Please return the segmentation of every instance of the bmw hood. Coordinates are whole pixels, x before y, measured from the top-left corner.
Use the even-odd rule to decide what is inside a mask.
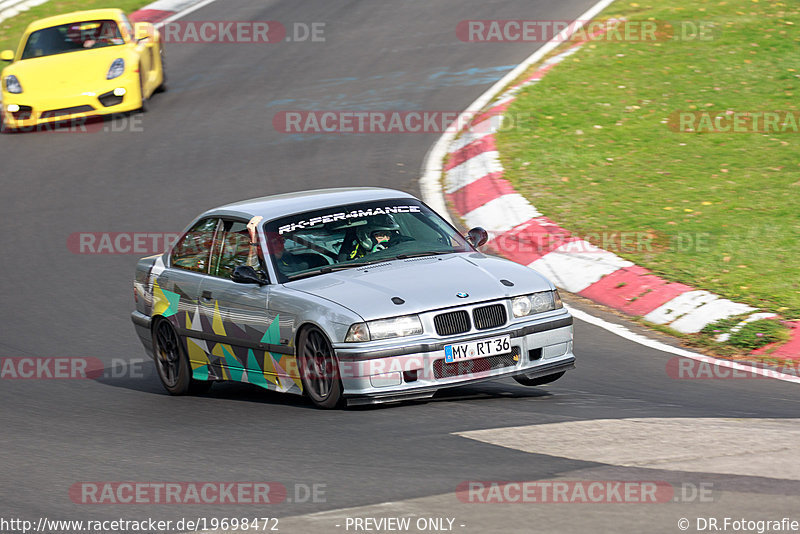
[[[450,255],[407,259],[324,274],[309,278],[287,283],[285,287],[308,293],[338,303],[358,314],[366,321],[377,319],[416,313],[553,289],[549,281],[531,269],[507,260],[477,253],[463,253]]]

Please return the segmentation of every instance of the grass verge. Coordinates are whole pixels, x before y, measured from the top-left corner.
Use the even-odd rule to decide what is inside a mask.
[[[673,131],[675,113],[798,111],[800,83],[800,3],[748,0],[712,1],[672,0],[652,3],[617,2],[603,16],[625,17],[630,20],[683,21],[712,27],[711,40],[597,41],[588,44],[522,93],[507,112],[519,118],[516,128],[500,132],[498,140],[507,179],[543,213],[578,235],[648,235],[649,239],[612,251],[669,279],[707,289],[736,301],[777,312],[790,319],[800,319],[800,134],[795,130],[748,133],[706,133]]]

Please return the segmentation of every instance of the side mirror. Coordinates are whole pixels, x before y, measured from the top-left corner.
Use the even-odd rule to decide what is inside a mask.
[[[471,229],[465,237],[468,242],[474,247],[477,248],[485,244],[488,240],[488,232],[484,228],[480,227],[476,227]]]
[[[252,266],[237,266],[231,275],[232,282],[246,284],[257,284],[261,286],[266,284],[267,282]]]
[[[3,61],[9,62],[13,61],[14,57],[15,54],[13,50],[3,50],[0,54],[0,60]]]
[[[137,44],[147,40],[153,37],[155,31],[154,27],[151,23],[143,22],[136,22],[134,25],[134,39]]]

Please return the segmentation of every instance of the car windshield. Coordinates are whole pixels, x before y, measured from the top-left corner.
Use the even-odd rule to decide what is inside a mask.
[[[264,227],[267,239],[270,257],[277,272],[281,283],[338,270],[397,259],[471,251],[471,247],[457,231],[434,212],[415,199],[389,199],[334,207],[289,216],[266,223]]]
[[[21,59],[27,59],[59,54],[76,51],[92,49],[125,44],[116,21],[110,20],[97,20],[71,23],[55,26],[35,31],[31,33],[26,42]]]

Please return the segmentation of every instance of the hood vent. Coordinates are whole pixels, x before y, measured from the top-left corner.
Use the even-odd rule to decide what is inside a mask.
[[[360,268],[356,268],[355,270],[362,272],[367,272],[368,270],[375,269],[388,266],[391,264],[387,262],[388,263],[383,263],[372,265],[365,266]]]

